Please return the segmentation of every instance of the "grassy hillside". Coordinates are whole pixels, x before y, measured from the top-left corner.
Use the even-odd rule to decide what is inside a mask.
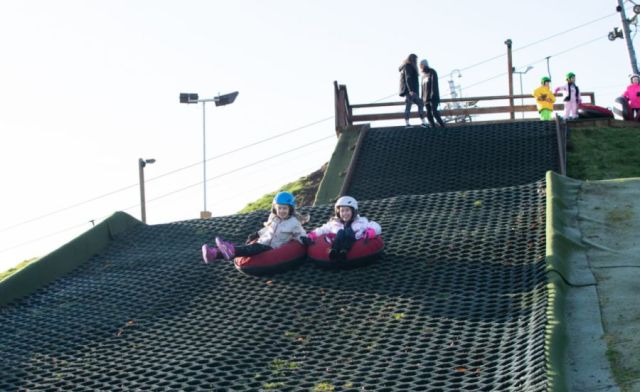
[[[598,180],[619,178],[640,177],[640,128],[584,127],[586,128],[576,128],[571,130],[570,139],[573,146],[567,157],[567,176],[582,180]]]
[[[33,262],[37,260],[37,258],[32,258],[23,261],[15,266],[3,272],[0,272],[0,281],[1,281],[12,275],[18,271],[22,269]]]
[[[310,206],[314,203],[317,190],[327,168],[327,164],[324,164],[320,169],[307,176],[285,185],[273,192],[265,195],[244,207],[239,213],[244,213],[257,210],[270,209],[274,197],[278,192],[285,191],[292,193],[295,197],[297,206]]]

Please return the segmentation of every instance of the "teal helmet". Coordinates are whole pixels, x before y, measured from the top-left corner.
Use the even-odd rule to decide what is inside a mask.
[[[572,72],[568,72],[566,75],[566,79],[568,80],[575,77],[576,75]]]
[[[295,207],[295,199],[293,195],[291,193],[287,192],[280,192],[274,197],[273,202],[273,204],[290,205],[288,206]]]
[[[547,82],[551,82],[551,79],[549,77],[545,76],[541,78],[541,84],[545,84]]]

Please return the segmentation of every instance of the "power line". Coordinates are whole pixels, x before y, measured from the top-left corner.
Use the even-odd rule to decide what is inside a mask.
[[[615,11],[614,13],[603,16],[593,20],[586,22],[582,24],[552,35],[546,37],[541,39],[517,48],[513,49],[513,52],[519,51],[530,47],[573,31],[578,29],[600,21],[611,17],[617,14]],[[463,68],[459,71],[464,71],[497,59],[506,56],[504,53],[487,59],[483,60],[479,62]],[[440,79],[444,78],[444,76],[439,78]]]
[[[303,145],[294,148],[253,162],[218,175],[211,177],[207,178],[207,181],[212,181],[226,176],[237,172],[242,170],[276,158],[281,156],[303,148],[335,137],[334,134],[330,136],[321,138]],[[194,183],[178,189],[148,200],[148,203],[165,198],[174,194],[179,193],[185,190],[201,185],[203,181],[199,181],[201,182]],[[127,208],[134,208],[139,206],[139,204],[135,205]]]
[[[335,137],[334,134],[330,136],[324,137],[285,151],[264,158],[215,176],[208,178],[207,181],[215,180],[248,168],[284,155],[290,153]],[[39,237],[22,243],[0,250],[0,254],[19,247],[33,243],[77,228],[87,224],[85,222],[83,223]],[[147,201],[149,203],[153,202],[197,186],[201,185],[202,181],[198,182],[164,194]],[[140,204],[137,204],[118,210],[122,211],[126,211],[140,206]],[[111,215],[106,215],[96,220],[101,221]]]
[[[47,234],[43,236],[20,243],[4,249],[0,250],[0,254],[5,253],[11,250],[40,241],[44,239],[52,237],[81,227],[81,226],[85,226],[90,222],[89,221],[79,224],[51,233]],[[107,217],[108,215],[99,219],[100,221]]]
[[[139,186],[140,185],[136,183],[118,189],[68,206],[50,212],[0,229],[0,233],[46,218],[51,216],[113,195]],[[278,134],[254,142],[206,159],[206,162],[224,157],[229,155],[276,139],[302,130],[329,120],[334,118],[334,116],[330,116]],[[144,182],[148,183],[193,167],[203,163],[200,161],[151,178]]]
[[[558,56],[573,50],[587,45],[592,43],[606,38],[605,36],[600,36],[595,38],[577,45],[565,50],[556,53],[550,56],[551,57]],[[536,63],[541,61],[545,61],[543,60],[545,59],[536,62]]]
[[[599,36],[589,40],[549,56],[550,57],[558,56],[569,52],[597,41],[607,38],[603,36]],[[501,73],[475,83],[465,86],[465,90],[487,82],[500,77],[507,75],[507,72],[503,72]],[[525,65],[533,65],[542,62],[546,61],[546,57],[538,60]]]
[[[578,29],[613,16],[617,14],[615,11],[614,13],[598,18],[580,25],[576,26],[572,28],[552,35],[542,39],[518,48],[513,50],[513,52],[521,50],[556,37]]]
[[[43,219],[48,217],[104,198],[130,189],[139,186],[139,184],[132,184],[113,191],[58,209],[40,216],[35,217],[0,229],[0,233]],[[221,158],[232,154],[261,144],[307,128],[316,125],[334,118],[334,116],[330,116],[273,136],[254,142],[206,159],[205,162]],[[612,13],[587,22],[520,47],[513,50],[514,52],[525,49],[540,43],[589,25],[610,17],[618,13]],[[146,182],[150,182],[185,170],[201,164],[201,162],[196,162],[154,177],[149,178]],[[460,69],[462,71],[467,70],[486,63],[505,56],[505,54],[501,54]],[[495,76],[473,84],[465,88],[468,88],[479,85],[504,75],[504,73]],[[557,56],[564,53],[597,40],[597,39],[555,54],[552,56]],[[395,96],[397,94],[393,94],[379,99],[373,102],[379,102]],[[440,77],[442,80],[445,76]]]

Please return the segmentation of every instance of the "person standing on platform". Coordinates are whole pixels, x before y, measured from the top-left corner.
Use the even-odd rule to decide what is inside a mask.
[[[417,105],[420,118],[422,122],[422,127],[426,128],[427,124],[425,120],[424,106],[419,94],[419,86],[417,60],[417,54],[410,54],[403,62],[399,68],[400,76],[400,84],[399,95],[405,98],[405,113],[404,113],[406,128],[410,128],[412,127],[409,120],[412,106],[413,104]]]

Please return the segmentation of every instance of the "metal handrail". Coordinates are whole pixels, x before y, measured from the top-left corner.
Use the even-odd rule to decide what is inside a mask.
[[[557,113],[555,116],[556,131],[558,150],[558,154],[560,170],[560,174],[566,175],[566,142],[567,144],[566,135],[566,123],[561,120]]]
[[[374,121],[404,119],[404,113],[399,111],[395,112],[354,114],[352,109],[363,109],[402,106],[406,103],[397,101],[394,102],[350,104],[348,98],[347,89],[345,85],[340,85],[334,80],[336,119],[336,133],[339,134],[343,130],[357,122],[370,122]],[[452,108],[440,110],[440,114],[444,116],[468,116],[480,114],[494,114],[523,112],[534,112],[538,110],[536,104],[529,104],[498,106],[487,106],[483,107],[471,106],[460,108]],[[440,103],[466,102],[470,102],[474,105],[481,101],[523,99],[534,100],[533,96],[526,94],[519,94],[517,95],[502,95],[453,98],[442,99]],[[589,98],[589,104],[595,104],[595,94],[592,92],[581,92],[580,95]],[[564,110],[564,103],[559,103],[554,105],[554,110]],[[413,112],[409,115],[414,119],[418,116],[417,112]]]
[[[346,195],[349,188],[358,158],[360,153],[361,147],[366,137],[367,132],[370,128],[369,124],[364,124],[359,126],[359,133],[350,162],[345,175],[340,192],[340,196]]]

